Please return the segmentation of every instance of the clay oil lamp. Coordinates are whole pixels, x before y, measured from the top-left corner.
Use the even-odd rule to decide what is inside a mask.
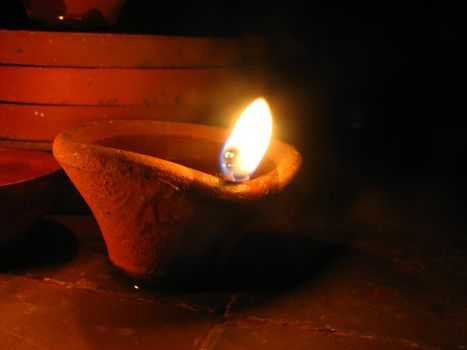
[[[114,26],[116,22],[121,9],[127,0],[83,0],[79,1],[71,0],[64,0],[60,1],[50,0],[23,0],[24,5],[28,16],[31,20],[54,27],[59,27],[77,29],[87,29],[109,26]]]
[[[187,276],[192,271],[200,271],[214,263],[222,249],[277,196],[292,180],[301,164],[301,156],[294,147],[277,139],[270,140],[272,124],[269,108],[263,98],[253,102],[243,113],[229,137],[229,129],[195,124],[142,120],[97,121],[78,125],[59,134],[54,142],[53,151],[56,158],[89,205],[100,227],[106,243],[110,260],[126,274],[144,281],[152,281],[172,275]]]
[[[27,233],[49,208],[59,191],[63,178],[63,172],[51,154],[39,151],[15,149],[0,148],[0,254],[14,243],[24,237]]]

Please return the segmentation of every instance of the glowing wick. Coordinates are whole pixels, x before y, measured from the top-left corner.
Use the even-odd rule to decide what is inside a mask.
[[[262,159],[268,147],[271,138],[272,130],[272,116],[267,102],[263,98],[258,98],[249,105],[243,112],[237,121],[233,129],[220,154],[220,161],[222,173],[226,180],[233,182],[242,182],[250,179],[251,174],[255,171]]]

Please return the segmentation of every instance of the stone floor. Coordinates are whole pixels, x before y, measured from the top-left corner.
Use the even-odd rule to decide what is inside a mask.
[[[27,240],[1,261],[0,268],[0,349],[287,349],[467,349],[467,238],[463,216],[438,192],[413,189],[396,195],[380,186],[367,185],[355,191],[345,204],[335,205],[335,197],[310,201],[283,215],[273,215],[276,219],[267,225],[256,225],[238,245],[219,271],[195,287],[174,289],[141,285],[124,277],[108,262],[99,230],[91,215],[50,215],[38,225]]]

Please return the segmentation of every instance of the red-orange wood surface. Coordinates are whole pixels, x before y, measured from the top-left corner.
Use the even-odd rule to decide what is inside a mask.
[[[0,64],[27,65],[61,67],[117,67],[136,68],[141,67],[150,68],[173,67],[207,67],[239,65],[250,57],[257,57],[261,55],[263,48],[263,42],[257,38],[214,38],[124,34],[107,34],[67,32],[50,32],[28,31],[0,30]]]
[[[0,103],[0,138],[8,139],[31,140],[45,140],[52,141],[58,133],[76,124],[88,121],[102,120],[109,119],[115,120],[122,119],[150,119],[155,120],[194,121],[201,122],[206,121],[208,110],[202,106],[190,105],[181,105],[169,104],[150,106],[60,106],[9,104]]]
[[[206,103],[241,93],[249,89],[254,81],[248,69],[240,67],[232,68],[169,69],[108,69],[31,67],[19,66],[0,66],[0,101],[6,102],[64,105],[113,106],[151,106],[162,104]]]

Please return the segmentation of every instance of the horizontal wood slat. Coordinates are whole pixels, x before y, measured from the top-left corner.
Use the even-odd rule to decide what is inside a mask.
[[[9,66],[0,66],[0,102],[7,102],[64,105],[110,106],[151,106],[161,104],[174,104],[205,103],[249,89],[248,76],[248,69],[240,67],[232,68],[192,69],[149,69],[145,70],[137,69],[94,69],[29,67]]]
[[[0,30],[0,64],[26,65],[62,67],[109,67],[134,68],[138,67],[153,68],[176,67],[206,67],[238,65],[253,57],[259,57],[263,50],[263,41],[259,38],[213,38],[128,34],[53,32]]]

